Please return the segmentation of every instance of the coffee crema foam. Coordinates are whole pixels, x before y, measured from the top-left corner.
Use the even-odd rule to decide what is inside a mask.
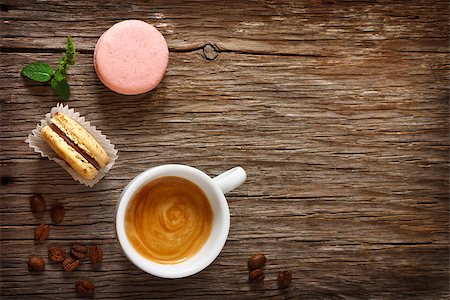
[[[213,213],[209,202],[203,191],[194,183],[184,178],[173,176],[166,176],[154,180],[141,187],[133,196],[127,208],[125,219],[125,228],[128,239],[136,250],[146,258],[155,262],[165,264],[174,264],[182,262],[196,254],[206,242],[211,232],[213,220]]]

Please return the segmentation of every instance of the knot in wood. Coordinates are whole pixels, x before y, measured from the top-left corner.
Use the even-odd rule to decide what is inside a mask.
[[[2,176],[0,181],[2,185],[6,185],[12,182],[12,177],[6,176]]]
[[[218,53],[216,49],[216,47],[211,44],[206,44],[203,48],[203,55],[206,60],[212,61],[216,59],[218,55]]]
[[[6,4],[0,4],[0,11],[7,12],[10,10],[10,5]]]

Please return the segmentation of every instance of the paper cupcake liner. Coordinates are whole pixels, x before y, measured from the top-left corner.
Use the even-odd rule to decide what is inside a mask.
[[[87,186],[92,187],[101,179],[105,176],[105,175],[113,166],[118,157],[114,144],[103,135],[95,126],[91,126],[89,121],[85,121],[85,117],[81,117],[79,113],[58,102],[57,106],[52,108],[50,112],[46,114],[44,119],[42,119],[35,129],[30,133],[25,141],[35,152],[40,153],[42,157],[46,157],[50,160],[52,160],[62,167],[77,181]],[[51,149],[41,135],[41,129],[51,123],[51,118],[57,111],[65,114],[76,121],[90,133],[99,143],[103,147],[109,158],[109,163],[100,169],[98,175],[92,180],[88,180],[82,177],[77,173]]]

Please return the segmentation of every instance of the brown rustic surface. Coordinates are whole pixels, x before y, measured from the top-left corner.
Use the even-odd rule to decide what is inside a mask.
[[[449,171],[448,156],[449,78],[448,1],[173,1],[35,1],[10,0],[1,3],[1,202],[1,299],[67,299],[75,297],[74,283],[81,278],[90,278],[97,286],[95,298],[162,299],[248,299],[275,298],[298,299],[447,299],[449,295]],[[248,171],[248,182],[228,195],[232,218],[230,235],[221,255],[210,267],[195,276],[178,280],[159,279],[143,273],[128,261],[121,252],[115,239],[113,222],[115,206],[122,189],[135,176],[148,168],[165,163],[180,163],[195,166],[213,176],[238,164]],[[62,53],[67,34],[72,35],[80,53],[69,75],[73,93],[69,104],[102,130],[118,147],[120,158],[104,179],[92,189],[79,185],[56,164],[40,157],[24,144],[24,139],[46,112],[58,102],[50,88],[21,78],[19,73],[24,64],[37,60],[55,63]],[[170,64],[165,78],[157,89],[144,95],[127,97],[111,92],[99,82],[92,65],[93,50],[98,36],[117,21],[130,18],[141,19],[153,24],[166,36],[170,49]],[[61,245],[67,248],[75,242],[104,246],[105,260],[99,268],[84,264],[72,273],[63,273],[59,265],[48,264],[44,273],[35,275],[27,272],[27,257],[33,254],[45,256],[50,245]],[[33,232],[37,224],[50,221],[49,212],[39,215],[30,213],[28,196],[34,193],[43,193],[49,207],[61,203],[67,208],[65,221],[51,228],[49,239],[42,243],[34,243]],[[268,258],[265,283],[260,287],[247,284],[246,259],[255,252],[264,252]],[[293,271],[293,284],[287,291],[278,291],[276,281],[277,272],[284,269]]]

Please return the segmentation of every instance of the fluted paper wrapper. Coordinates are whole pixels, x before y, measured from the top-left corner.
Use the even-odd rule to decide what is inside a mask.
[[[69,107],[59,103],[57,106],[52,108],[50,112],[46,114],[45,118],[41,120],[35,129],[31,132],[26,140],[25,140],[34,151],[41,154],[42,157],[46,157],[49,159],[54,161],[62,167],[77,181],[87,186],[92,187],[101,179],[105,176],[105,175],[113,166],[118,157],[117,151],[111,141],[107,139],[105,135],[102,134],[100,130],[97,130],[95,126],[91,126],[89,121],[85,121],[85,117],[81,117],[79,113],[74,111],[74,109],[69,109]],[[100,168],[98,175],[92,180],[87,180],[74,171],[64,160],[60,159],[56,153],[51,149],[41,135],[41,129],[46,126],[51,124],[51,118],[57,111],[65,114],[76,121],[90,133],[99,143],[103,147],[109,158],[109,163],[104,167]]]

